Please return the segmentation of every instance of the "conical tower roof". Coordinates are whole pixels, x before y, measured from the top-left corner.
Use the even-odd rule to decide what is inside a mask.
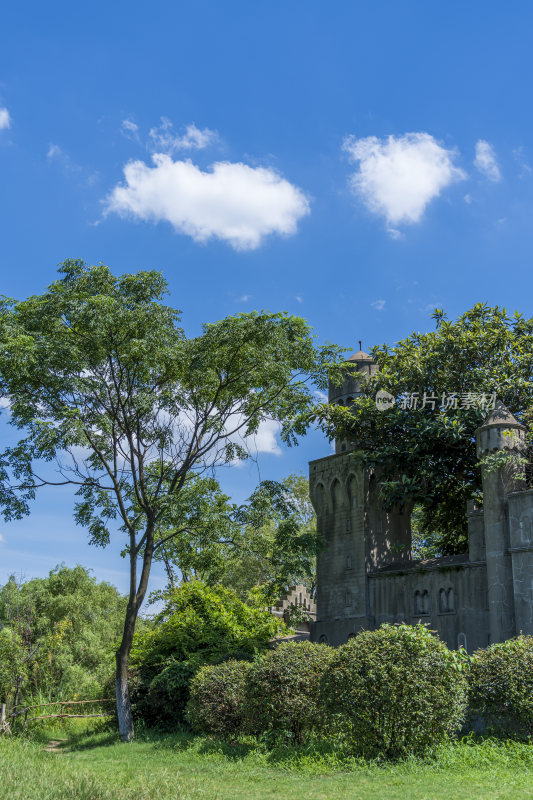
[[[372,356],[361,350],[360,350],[347,359],[348,362],[375,362]]]
[[[479,429],[479,430],[491,427],[496,427],[517,428],[525,430],[525,426],[518,422],[511,412],[506,407],[501,401],[497,401],[495,407]]]

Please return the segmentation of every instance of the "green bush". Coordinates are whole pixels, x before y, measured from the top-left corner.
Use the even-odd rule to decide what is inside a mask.
[[[521,738],[533,738],[533,636],[520,636],[505,642],[494,644],[484,650],[479,650],[474,654],[469,674],[469,697],[471,710],[483,715],[487,724],[495,731]]]
[[[301,744],[306,733],[320,726],[320,705],[319,691],[322,678],[332,658],[333,650],[326,645],[316,644],[305,641],[284,643],[253,664],[248,674],[245,701],[248,724],[254,731],[288,737]]]
[[[458,728],[463,720],[466,706],[467,685],[464,670],[464,658],[460,652],[451,651],[424,626],[393,625],[387,624],[374,631],[363,631],[336,650],[322,685],[325,708],[339,728],[351,739],[357,751],[367,757],[397,758],[409,754],[420,754],[441,742]]]
[[[250,662],[231,660],[215,666],[204,666],[198,671],[191,682],[190,695],[186,711],[187,720],[195,732],[213,734],[226,738],[234,736],[243,731],[245,726],[245,712],[244,708],[246,677],[251,667]]]
[[[251,660],[266,649],[271,639],[287,630],[286,626],[266,610],[249,606],[240,600],[234,591],[220,587],[210,587],[195,579],[164,595],[165,607],[135,639],[131,657],[131,690],[134,715],[151,725],[159,724],[170,725],[182,723],[189,694],[190,681],[197,670],[204,665],[221,663],[230,659]]]
[[[139,670],[134,676],[130,684],[130,695],[134,717],[143,721],[148,725],[175,726],[184,723],[184,714],[189,695],[190,681],[200,665],[195,660],[170,663],[159,672],[152,670]]]

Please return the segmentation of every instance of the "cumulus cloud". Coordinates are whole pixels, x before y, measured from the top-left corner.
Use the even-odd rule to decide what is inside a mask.
[[[489,142],[479,139],[475,146],[475,153],[474,166],[489,180],[493,182],[499,182],[502,178],[493,147]]]
[[[4,537],[0,532],[0,545],[4,543],[6,542],[4,541],[6,541]]]
[[[382,311],[385,306],[386,302],[387,301],[383,299],[379,299],[370,303],[371,307],[378,311]]]
[[[188,235],[198,242],[205,242],[213,238],[224,240],[237,250],[251,250],[260,246],[269,234],[292,235],[297,231],[297,222],[311,210],[305,194],[271,168],[251,167],[242,163],[217,162],[207,171],[203,171],[189,160],[174,160],[166,154],[158,153],[153,155],[154,167],[139,160],[128,162],[124,168],[125,182],[116,186],[105,200],[106,214],[115,213],[123,217],[155,222],[168,221],[176,231]]]
[[[4,107],[0,107],[0,130],[10,128],[11,122],[11,117],[9,111]]]
[[[149,134],[152,149],[159,153],[161,152],[169,154],[182,150],[197,150],[204,149],[215,141],[218,137],[217,133],[209,128],[199,129],[194,123],[190,124],[186,127],[184,135],[180,136],[175,133],[171,121],[162,116],[160,125],[150,129]]]
[[[382,139],[373,136],[360,139],[349,137],[344,141],[344,148],[358,165],[358,170],[349,178],[352,191],[361,198],[370,211],[385,218],[391,233],[397,236],[399,232],[393,227],[400,224],[412,224],[420,221],[428,204],[450,185],[466,177],[465,173],[454,164],[455,151],[447,149],[428,133],[418,132],[397,137],[392,136]]]

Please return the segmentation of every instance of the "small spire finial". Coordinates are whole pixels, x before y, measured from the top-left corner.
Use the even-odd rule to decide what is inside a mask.
[[[359,349],[361,352],[362,348],[362,340],[359,340]]]

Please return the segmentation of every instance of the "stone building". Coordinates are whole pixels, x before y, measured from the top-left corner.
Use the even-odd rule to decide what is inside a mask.
[[[468,553],[425,560],[414,560],[411,556],[410,508],[387,513],[381,506],[378,495],[378,479],[372,470],[358,467],[351,456],[349,442],[337,441],[334,455],[310,462],[310,494],[317,516],[318,529],[326,542],[317,564],[316,622],[312,626],[311,639],[339,646],[362,628],[373,629],[386,622],[428,623],[451,648],[464,647],[470,652],[518,634],[533,634],[533,490],[517,489],[521,484],[508,480],[503,468],[487,473],[483,481],[483,509],[470,502],[465,510],[468,521]],[[478,457],[502,450],[519,452],[524,448],[525,428],[504,408],[498,405],[476,433]],[[360,394],[362,381],[378,369],[376,361],[360,350],[348,360],[353,366],[341,387],[330,386],[329,402],[348,404]]]

